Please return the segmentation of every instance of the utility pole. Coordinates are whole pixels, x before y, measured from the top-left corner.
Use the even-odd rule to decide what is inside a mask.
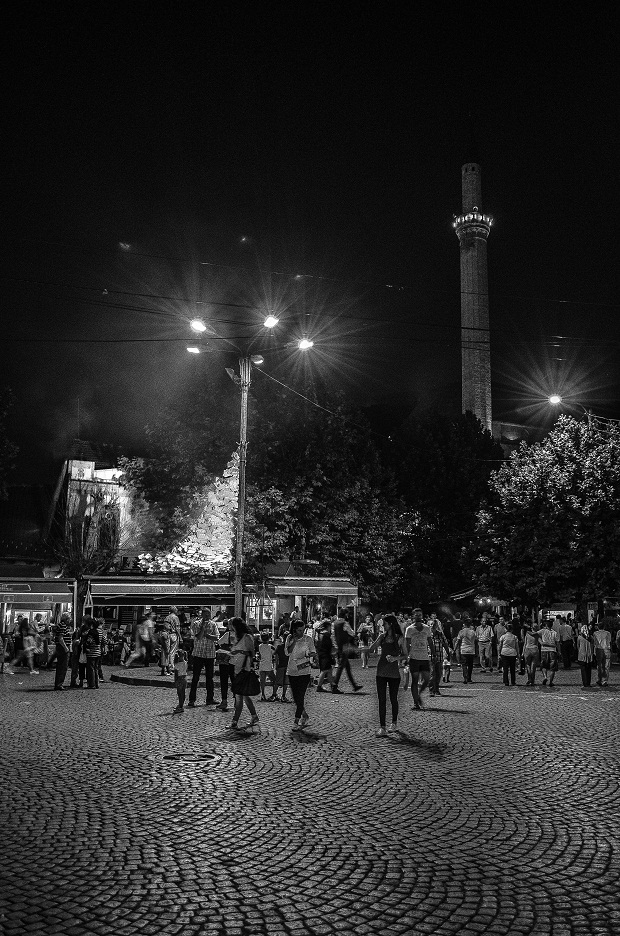
[[[241,392],[240,415],[239,464],[239,478],[236,535],[235,566],[234,586],[235,596],[235,616],[240,617],[243,609],[243,585],[244,541],[246,482],[247,430],[248,408],[248,397],[251,378],[251,358],[247,356],[239,359],[240,373],[239,387]]]

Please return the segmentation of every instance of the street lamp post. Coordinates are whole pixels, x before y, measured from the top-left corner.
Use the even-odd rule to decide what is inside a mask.
[[[248,397],[251,378],[251,357],[241,357],[239,361],[240,373],[240,389],[241,393],[240,410],[239,470],[238,487],[237,522],[236,528],[235,555],[234,591],[235,597],[235,616],[241,616],[243,607],[243,579],[246,479],[247,439]]]
[[[235,616],[241,616],[243,609],[244,534],[245,528],[246,484],[248,401],[252,364],[263,364],[262,354],[246,355],[239,357],[239,377],[231,369],[226,368],[227,373],[240,389],[240,424],[237,517],[235,544],[234,596]],[[299,350],[305,351],[313,347],[313,341],[303,337],[295,343]],[[207,328],[201,319],[195,319],[190,322],[191,330],[201,333]],[[278,323],[278,317],[269,314],[263,324],[267,329],[274,328]],[[202,350],[197,346],[190,346],[186,351],[198,355]]]

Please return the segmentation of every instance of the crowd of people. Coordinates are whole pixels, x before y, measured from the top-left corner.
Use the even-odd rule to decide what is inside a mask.
[[[584,688],[591,686],[593,672],[598,686],[607,687],[614,645],[620,654],[620,629],[614,637],[604,620],[587,624],[575,621],[569,614],[539,623],[514,615],[510,620],[485,613],[474,619],[467,613],[442,623],[434,612],[426,617],[419,607],[410,614],[367,615],[357,630],[341,612],[306,624],[296,610],[280,622],[276,632],[255,633],[240,616],[216,622],[207,610],[183,620],[174,606],[160,621],[147,613],[132,633],[104,629],[104,620],[85,615],[79,628],[73,630],[71,614],[65,613],[51,626],[18,617],[10,642],[8,675],[20,664],[36,675],[33,660],[45,634],[47,665],[55,667],[54,689],[98,688],[103,678],[102,661],[129,666],[158,664],[161,674],[175,680],[178,699],[176,714],[185,711],[188,671],[192,671],[187,707],[196,708],[200,675],[205,674],[206,704],[227,713],[229,693],[233,710],[230,728],[237,731],[244,707],[250,715],[249,728],[260,724],[254,700],[295,704],[292,731],[302,731],[310,720],[305,701],[313,682],[317,693],[341,694],[340,681],[345,674],[355,694],[363,687],[355,680],[350,660],[359,655],[362,669],[369,669],[371,657],[378,655],[375,679],[379,713],[379,737],[398,729],[399,693],[410,688],[415,711],[424,708],[426,693],[439,696],[450,683],[453,667],[460,666],[463,683],[471,683],[476,659],[481,673],[500,673],[504,689],[516,686],[518,673],[526,678],[525,687],[533,687],[540,671],[542,684],[552,688],[560,666],[567,671],[577,662]],[[215,666],[219,670],[220,701],[215,700]],[[387,728],[387,701],[391,708],[391,723]],[[64,685],[67,673],[71,673],[68,688]]]

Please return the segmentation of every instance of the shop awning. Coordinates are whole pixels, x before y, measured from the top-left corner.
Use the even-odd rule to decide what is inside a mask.
[[[73,601],[74,583],[73,579],[1,579],[0,584],[0,602],[13,604],[25,602],[30,603],[68,603]]]
[[[93,603],[100,606],[151,606],[155,605],[200,606],[206,604],[225,604],[234,600],[234,590],[230,583],[220,583],[206,584],[190,587],[174,583],[99,582],[91,580],[91,591]]]
[[[321,578],[306,577],[302,578],[274,578],[269,581],[274,588],[276,597],[288,595],[298,596],[353,597],[358,597],[358,588],[347,579]]]

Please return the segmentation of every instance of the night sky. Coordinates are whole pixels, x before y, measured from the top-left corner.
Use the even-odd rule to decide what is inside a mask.
[[[620,417],[618,220],[620,201],[616,23],[584,14],[567,18],[566,4],[528,15],[502,4],[437,5],[403,12],[395,5],[351,5],[344,10],[316,4],[158,4],[129,2],[124,4],[67,4],[13,14],[7,40],[4,122],[7,140],[2,219],[5,301],[2,352],[3,381],[13,387],[17,403],[12,429],[22,451],[17,481],[48,480],[78,428],[82,437],[140,451],[145,424],[203,370],[233,365],[235,347],[270,348],[264,369],[302,392],[316,383],[340,385],[361,403],[399,403],[450,410],[460,405],[459,250],[451,216],[459,211],[461,163],[474,159],[482,165],[483,210],[495,216],[488,247],[495,416],[540,424],[552,418],[543,400],[551,391],[603,415]],[[202,356],[188,356],[188,320],[199,313],[213,332]],[[259,323],[270,308],[280,314],[278,334],[264,340]],[[285,344],[305,334],[316,346],[303,360]]]

